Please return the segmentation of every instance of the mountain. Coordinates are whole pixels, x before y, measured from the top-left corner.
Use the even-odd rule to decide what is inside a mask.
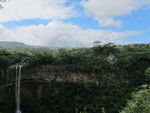
[[[15,42],[10,42],[4,41],[0,41],[0,48],[7,48],[20,47],[30,47],[30,46],[23,44],[25,43]]]
[[[9,48],[22,47],[35,48],[46,48],[48,47],[40,46],[32,46],[24,44],[24,43],[12,41],[8,42],[10,41],[0,41],[0,48]]]

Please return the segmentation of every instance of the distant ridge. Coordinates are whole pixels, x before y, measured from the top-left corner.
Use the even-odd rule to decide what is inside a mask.
[[[12,41],[0,41],[0,48],[9,48],[22,47],[36,48],[46,48],[42,46],[32,46],[24,44],[24,43]]]

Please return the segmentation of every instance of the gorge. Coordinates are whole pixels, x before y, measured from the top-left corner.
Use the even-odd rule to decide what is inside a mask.
[[[57,113],[101,113],[119,113],[126,105],[128,100],[131,99],[131,93],[135,91],[140,90],[142,85],[148,84],[148,77],[145,76],[145,71],[150,65],[150,44],[136,45],[132,45],[118,46],[110,44],[100,46],[95,46],[91,48],[56,49],[49,49],[41,48],[43,49],[23,48],[0,49],[0,113]],[[147,73],[150,71],[146,71]]]

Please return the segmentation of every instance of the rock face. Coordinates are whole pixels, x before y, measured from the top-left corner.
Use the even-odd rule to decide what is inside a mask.
[[[66,71],[64,67],[62,66],[56,66],[46,65],[42,65],[42,66],[30,68],[27,68],[23,69],[22,79],[30,80],[31,79],[35,80],[39,82],[52,82],[50,81],[54,80],[58,82],[76,82],[78,83],[83,82],[88,79],[88,75],[86,74],[78,73],[74,73]]]
[[[22,95],[31,97],[34,96],[42,96],[42,92],[44,87],[49,83],[52,81],[61,82],[68,82],[81,83],[89,79],[88,75],[87,74],[77,73],[73,73],[66,71],[64,67],[63,66],[41,65],[42,66],[37,66],[30,68],[31,67],[23,68],[22,69],[21,86],[21,93]],[[0,86],[3,87],[14,87],[15,75],[15,69],[12,69],[8,70],[1,70],[0,75]]]

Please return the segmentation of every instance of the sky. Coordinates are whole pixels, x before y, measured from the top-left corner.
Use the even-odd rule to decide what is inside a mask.
[[[93,46],[93,41],[99,41],[103,44],[110,43],[121,44],[144,43],[150,43],[150,0],[31,0],[9,0],[6,2],[1,2],[0,4],[4,7],[0,9],[0,41],[15,41],[24,43],[30,45],[34,45],[54,47],[89,47]]]

